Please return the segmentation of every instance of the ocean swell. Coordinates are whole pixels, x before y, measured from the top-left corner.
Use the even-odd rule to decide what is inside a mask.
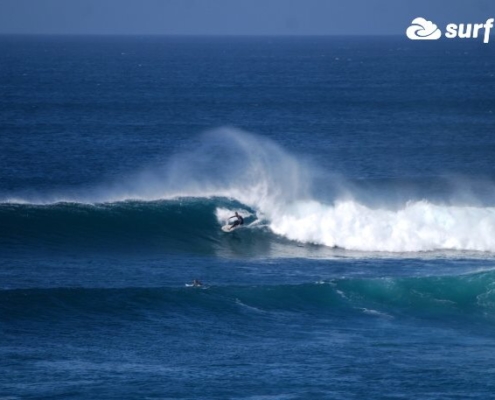
[[[283,315],[290,313],[311,313],[322,318],[334,314],[365,316],[372,318],[393,318],[406,315],[429,318],[442,318],[452,316],[461,316],[487,319],[493,322],[493,313],[495,306],[494,271],[455,276],[436,276],[412,278],[353,278],[335,279],[323,282],[293,285],[255,286],[214,286],[202,288],[174,287],[130,288],[59,288],[0,290],[0,315],[3,320],[35,319],[58,320],[68,318],[83,319],[108,317],[134,321],[156,315],[161,319],[170,317],[185,318],[191,314],[197,315],[197,310],[201,310],[202,315],[217,315],[220,319],[230,315],[237,315],[243,318],[252,315],[257,318],[262,314]]]

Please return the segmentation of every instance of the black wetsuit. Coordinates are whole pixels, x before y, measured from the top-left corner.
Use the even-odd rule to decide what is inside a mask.
[[[242,216],[238,215],[236,215],[237,219],[231,227],[230,229],[232,229],[239,225],[242,225],[244,222],[244,220]]]

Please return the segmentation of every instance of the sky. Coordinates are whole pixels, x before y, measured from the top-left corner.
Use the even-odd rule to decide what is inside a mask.
[[[495,15],[495,0],[206,0],[0,0],[0,34],[150,34],[223,35],[369,35],[402,34],[414,18],[423,17],[441,25],[449,23],[480,23]]]

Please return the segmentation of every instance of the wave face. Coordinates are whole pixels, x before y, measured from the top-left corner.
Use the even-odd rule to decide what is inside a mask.
[[[220,241],[225,237],[216,216],[216,212],[220,213],[228,208],[239,210],[239,203],[223,199],[189,199],[155,201],[151,202],[133,201],[94,204],[66,203],[57,203],[49,205],[15,204],[0,204],[0,240],[6,247],[24,245],[32,248],[37,246],[55,248],[99,250],[140,251],[153,248],[165,251],[208,252],[221,245]],[[268,233],[263,229],[245,232],[244,238],[253,237],[250,251],[255,254],[256,241],[260,242]],[[249,211],[243,211],[244,215],[249,215]]]
[[[267,229],[271,232],[270,240],[277,241],[277,237],[305,244],[313,244],[359,251],[380,252],[413,252],[451,250],[495,252],[495,207],[482,201],[474,195],[460,199],[451,193],[441,198],[408,198],[391,201],[387,193],[370,192],[366,195],[354,185],[312,167],[310,163],[287,152],[271,140],[237,130],[227,128],[203,134],[195,149],[175,155],[162,166],[143,171],[126,180],[125,184],[115,182],[79,191],[25,196],[18,194],[4,195],[0,207],[2,222],[0,233],[3,241],[10,242],[42,237],[55,240],[62,238],[87,239],[111,236],[122,241],[171,239],[174,243],[185,241],[195,245],[220,239],[219,227],[235,209],[244,212],[251,225],[243,234],[267,240]]]
[[[186,318],[188,314],[197,315],[199,309],[203,315],[215,314],[228,319],[233,315],[272,313],[300,312],[331,316],[337,314],[391,318],[404,315],[435,318],[439,317],[460,316],[485,319],[492,322],[495,309],[495,273],[491,271],[466,275],[438,277],[399,278],[337,279],[325,282],[311,284],[264,286],[222,286],[199,288],[124,288],[118,289],[64,288],[0,290],[0,314],[3,320],[28,319],[39,319],[92,318],[109,317],[125,319],[146,318],[155,312],[161,316],[168,312]]]

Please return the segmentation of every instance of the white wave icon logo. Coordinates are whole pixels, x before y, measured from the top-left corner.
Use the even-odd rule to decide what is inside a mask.
[[[406,30],[406,34],[409,39],[414,40],[438,40],[441,36],[441,32],[435,24],[423,18],[419,17],[413,20],[410,27]]]

